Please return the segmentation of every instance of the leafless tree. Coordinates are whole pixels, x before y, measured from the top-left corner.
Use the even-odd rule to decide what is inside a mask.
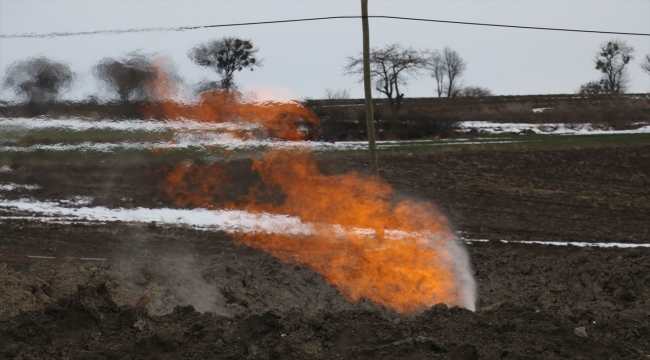
[[[466,63],[455,50],[448,47],[445,47],[442,54],[442,57],[445,75],[447,76],[447,84],[446,89],[448,97],[453,97],[459,94],[462,87],[458,80],[462,75],[466,68]]]
[[[62,90],[66,89],[71,85],[74,75],[67,64],[54,61],[45,57],[36,57],[14,62],[8,68],[2,85],[7,88],[12,88],[17,95],[25,98],[27,101],[35,103],[45,103],[57,100]]]
[[[493,94],[491,90],[487,88],[479,86],[467,86],[463,88],[462,88],[459,94],[459,96],[466,97],[474,97],[493,96]]]
[[[650,75],[650,54],[646,55],[641,64],[642,65],[640,65],[643,70]]]
[[[108,89],[115,92],[121,101],[136,100],[143,100],[146,96],[146,87],[154,80],[154,75],[149,68],[153,60],[153,56],[136,52],[132,52],[121,58],[103,58],[93,69],[94,75],[104,83]]]
[[[397,115],[401,107],[404,94],[399,86],[406,86],[410,76],[417,76],[427,67],[427,60],[425,54],[418,50],[411,48],[404,48],[397,43],[386,46],[382,48],[373,48],[370,52],[370,75],[375,85],[375,89],[385,95],[388,99],[392,115]],[[363,78],[363,59],[361,55],[360,57],[349,57],[344,68],[345,75],[361,75]]]
[[[436,83],[436,90],[438,97],[442,97],[445,91],[445,78],[446,70],[445,65],[442,54],[438,50],[432,51],[434,52],[429,52],[429,56],[427,58],[428,62],[427,67],[431,72],[431,76],[435,79]]]
[[[259,49],[254,47],[251,40],[232,37],[224,37],[217,40],[213,40],[196,46],[189,51],[189,58],[199,65],[211,68],[221,77],[221,86],[225,89],[232,89],[235,87],[234,78],[234,72],[246,69],[253,71],[255,67],[260,67],[262,64],[262,60],[256,57]]]
[[[334,89],[327,89],[325,90],[326,94],[325,95],[326,99],[330,100],[349,99],[351,98],[350,90],[348,89],[332,90]]]
[[[602,72],[602,77],[601,79],[606,93],[623,93],[627,90],[630,79],[625,68],[633,58],[634,49],[622,40],[616,39],[601,44],[594,59],[596,69]]]

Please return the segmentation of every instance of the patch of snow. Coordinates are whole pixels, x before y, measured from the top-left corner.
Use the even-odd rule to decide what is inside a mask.
[[[499,240],[504,243],[529,244],[537,244],[548,245],[563,246],[592,247],[613,248],[611,247],[628,248],[636,248],[641,247],[646,248],[650,248],[650,244],[622,243],[599,243],[577,242],[548,241],[531,240]],[[468,243],[479,242],[487,242],[491,240],[486,239],[471,239],[463,238],[462,240]]]
[[[32,212],[41,216],[23,216],[31,220],[46,221],[54,220],[59,221],[115,221],[175,224],[184,224],[200,229],[215,229],[230,232],[237,232],[241,231],[254,233],[258,232],[277,233],[296,235],[313,233],[313,226],[303,223],[299,218],[265,213],[257,214],[249,212],[235,210],[179,209],[162,208],[154,209],[142,208],[126,209],[122,208],[114,209],[103,207],[80,207],[74,208],[61,206],[58,202],[48,201],[33,201],[25,199],[17,200],[10,200],[2,199],[0,203],[0,208],[21,212]]]
[[[4,118],[0,119],[0,128],[7,128],[18,131],[44,129],[50,129],[72,131],[103,130],[135,131],[156,132],[165,132],[171,130],[179,131],[194,130],[204,131],[217,130],[253,130],[262,126],[256,123],[236,123],[232,122],[216,123],[201,122],[189,119],[171,120],[137,120],[133,119],[117,120],[91,120],[79,118],[57,119],[42,117],[39,118]]]
[[[351,232],[358,236],[376,236],[376,231],[372,229],[356,228],[345,228],[339,225],[310,223],[304,222],[298,217],[280,214],[264,213],[258,213],[236,210],[181,209],[161,208],[144,208],[140,207],[131,209],[98,207],[71,207],[67,205],[88,205],[93,199],[89,197],[74,197],[70,199],[55,201],[39,201],[26,199],[14,200],[0,199],[0,208],[10,211],[35,213],[35,215],[16,215],[23,218],[40,221],[116,221],[170,224],[176,225],[182,224],[205,230],[222,230],[228,232],[261,232],[292,235],[313,235],[325,230],[341,237]],[[410,232],[388,229],[383,232],[386,238],[396,240],[414,236],[422,239],[417,242],[426,243],[444,243],[451,239],[450,233]],[[3,219],[12,217],[2,215]]]
[[[629,134],[650,133],[650,125],[642,126],[636,129],[628,130],[606,130],[600,129],[591,124],[554,124],[550,123],[538,124],[516,123],[496,123],[484,121],[464,121],[460,123],[460,131],[467,131],[474,129],[488,133],[497,134],[508,132],[517,133],[524,131],[532,131],[539,134],[585,135],[608,134]]]
[[[92,203],[94,199],[93,197],[89,196],[81,196],[77,195],[70,198],[61,200],[58,200],[59,203],[72,206],[88,205]]]
[[[11,191],[19,189],[31,190],[35,190],[41,188],[40,186],[36,185],[29,185],[10,183],[3,183],[5,184],[0,184],[0,190],[5,191]]]
[[[74,197],[66,200],[52,201],[38,201],[25,199],[15,200],[0,199],[0,208],[11,211],[36,213],[32,215],[16,215],[0,216],[1,219],[24,219],[36,221],[61,222],[97,221],[102,222],[115,221],[169,224],[175,225],[184,224],[200,230],[220,230],[232,233],[256,233],[260,232],[291,235],[313,235],[325,228],[338,236],[343,236],[350,231],[357,235],[372,237],[376,235],[375,230],[359,228],[346,229],[339,225],[307,223],[298,217],[279,214],[263,213],[256,213],[238,210],[177,209],[165,208],[144,208],[140,207],[131,209],[98,207],[68,207],[60,205],[85,205],[93,200],[89,197]],[[534,244],[584,247],[588,246],[608,248],[615,247],[625,248],[650,247],[650,244],[569,242],[526,240],[499,240],[505,243]],[[418,243],[439,244],[449,243],[450,235],[445,233],[435,234],[427,232],[413,233],[400,230],[385,230],[385,237],[390,240],[397,240],[415,236],[421,238]],[[486,239],[476,239],[462,238],[459,240],[468,243],[490,241]]]
[[[545,111],[545,110],[549,110],[554,108],[547,107],[545,108],[536,108],[532,109],[533,113],[541,113]]]
[[[4,166],[0,167],[0,172],[9,172],[14,171],[10,168],[12,167],[7,166]]]

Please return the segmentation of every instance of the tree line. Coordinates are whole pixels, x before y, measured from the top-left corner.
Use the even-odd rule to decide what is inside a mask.
[[[371,76],[375,90],[387,98],[391,114],[397,116],[402,106],[405,88],[411,79],[429,75],[434,81],[434,90],[438,97],[460,97],[491,96],[492,92],[487,88],[479,86],[464,86],[462,78],[468,64],[456,51],[446,46],[441,50],[417,49],[396,43],[371,49],[370,56]],[[198,65],[212,69],[219,76],[219,81],[204,80],[195,85],[195,93],[215,89],[237,90],[234,73],[245,70],[253,70],[264,64],[251,40],[234,37],[225,37],[196,45],[188,51],[189,58]],[[68,64],[43,57],[36,57],[14,62],[7,69],[1,86],[14,90],[15,94],[29,102],[46,103],[58,100],[61,93],[70,87],[75,77]],[[120,101],[139,101],[148,97],[157,71],[153,66],[154,55],[133,52],[119,58],[105,57],[93,66],[92,73]],[[600,78],[582,85],[578,92],[584,94],[625,93],[629,87],[630,79],[627,67],[634,58],[634,49],[622,40],[614,39],[600,45],[593,59],[596,68],[601,74]],[[362,55],[347,57],[344,74],[354,76],[363,76]],[[328,90],[326,96],[330,98],[349,97],[349,92]],[[642,59],[641,68],[650,75],[650,53]],[[168,75],[172,80],[180,81],[180,77],[171,69],[167,69]]]
[[[246,69],[253,70],[262,65],[262,60],[257,57],[259,49],[254,47],[251,40],[232,37],[225,37],[196,45],[188,53],[189,58],[198,65],[212,69],[220,77],[219,81],[204,80],[196,85],[196,91],[201,92],[214,89],[228,89],[233,90],[237,88],[234,78],[235,73]],[[66,63],[55,61],[41,56],[13,62],[7,69],[2,85],[13,90],[18,96],[30,102],[45,103],[58,100],[61,93],[69,88],[75,78],[75,74]],[[133,52],[119,58],[107,57],[100,60],[93,66],[92,73],[107,89],[121,101],[142,101],[150,95],[156,74],[160,70],[154,67],[155,55]],[[167,68],[165,73],[173,81],[181,81],[179,77],[172,68]]]
[[[493,93],[487,88],[476,86],[464,86],[460,79],[466,69],[467,64],[456,51],[448,47],[441,50],[421,50],[410,47],[404,48],[398,42],[379,48],[373,48],[370,52],[370,75],[375,85],[375,90],[386,96],[392,115],[397,115],[401,108],[404,95],[404,90],[410,78],[419,77],[425,72],[435,79],[437,97],[476,96],[489,96]],[[345,75],[363,76],[363,59],[361,55],[357,57],[349,57],[344,68]]]

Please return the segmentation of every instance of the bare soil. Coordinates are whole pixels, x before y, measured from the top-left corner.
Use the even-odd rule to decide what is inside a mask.
[[[180,227],[128,223],[58,224],[6,219],[0,226],[0,253],[26,253],[46,255],[135,257],[135,261],[122,263],[59,261],[0,258],[0,356],[7,358],[319,358],[472,359],[487,358],[540,359],[553,358],[650,358],[650,249],[590,248],[517,244],[492,241],[468,245],[479,290],[476,312],[438,305],[418,316],[404,317],[368,302],[348,303],[313,270],[285,264],[267,255],[236,244],[225,234]],[[458,231],[466,238],[650,243],[650,146],[548,150],[474,151],[411,155],[387,155],[380,157],[381,174],[401,195],[433,200],[450,218]],[[93,196],[93,206],[126,207],[175,206],[159,187],[162,177],[159,164],[144,164],[122,167],[111,164],[37,166],[14,164],[14,171],[0,173],[0,183],[40,184],[41,189],[6,192],[3,196],[16,198],[59,199],[75,195]],[[367,171],[366,158],[345,158],[320,162],[324,172]],[[243,175],[240,190],[255,179],[246,174],[244,162],[228,164]],[[152,298],[145,308],[134,306],[143,293]]]

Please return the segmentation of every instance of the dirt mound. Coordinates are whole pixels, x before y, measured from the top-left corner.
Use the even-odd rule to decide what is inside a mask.
[[[509,244],[490,242],[468,246],[479,287],[479,302],[477,312],[437,305],[417,316],[403,317],[367,302],[350,304],[319,275],[309,269],[285,264],[263,253],[235,247],[209,256],[189,254],[170,257],[141,252],[132,263],[37,262],[16,271],[7,266],[0,266],[1,304],[4,315],[0,317],[0,355],[9,358],[21,357],[118,358],[136,356],[152,357],[227,358],[393,358],[468,359],[491,358],[642,358],[650,354],[650,252],[646,249],[608,249]],[[153,300],[144,308],[134,306],[143,293]],[[241,250],[237,257],[231,251]]]
[[[543,310],[521,305],[504,304],[474,313],[467,310],[437,305],[418,317],[389,319],[376,311],[360,310],[307,314],[299,310],[284,313],[272,311],[235,318],[196,312],[192,306],[178,306],[167,316],[152,316],[143,308],[117,305],[112,299],[107,285],[101,284],[97,286],[80,286],[74,296],[51,305],[42,311],[30,311],[0,322],[0,354],[8,358],[33,358],[56,357],[99,359],[132,357],[243,358],[360,358],[467,359],[492,358],[548,358],[567,357],[579,359],[602,358],[642,358],[650,348],[650,322],[646,317],[605,308],[599,311],[612,313],[609,319],[581,326],[553,309]]]
[[[44,261],[29,265],[21,271],[15,271],[5,263],[0,264],[0,283],[4,291],[0,295],[0,316],[14,316],[25,311],[41,309],[76,292],[78,286],[97,286],[102,283],[114,302],[120,306],[135,305],[142,295],[147,295],[151,300],[147,307],[151,315],[162,315],[170,313],[176,305],[191,305],[198,311],[230,316],[264,312],[272,308],[283,313],[299,307],[308,313],[326,310],[378,309],[375,305],[363,301],[353,305],[345,300],[336,289],[329,285],[322,276],[308,268],[287,265],[264,253],[252,252],[253,256],[244,256],[236,258],[229,252],[203,257],[190,255],[162,256],[143,250],[132,262],[120,263],[91,263]],[[388,314],[392,311],[382,310]]]

